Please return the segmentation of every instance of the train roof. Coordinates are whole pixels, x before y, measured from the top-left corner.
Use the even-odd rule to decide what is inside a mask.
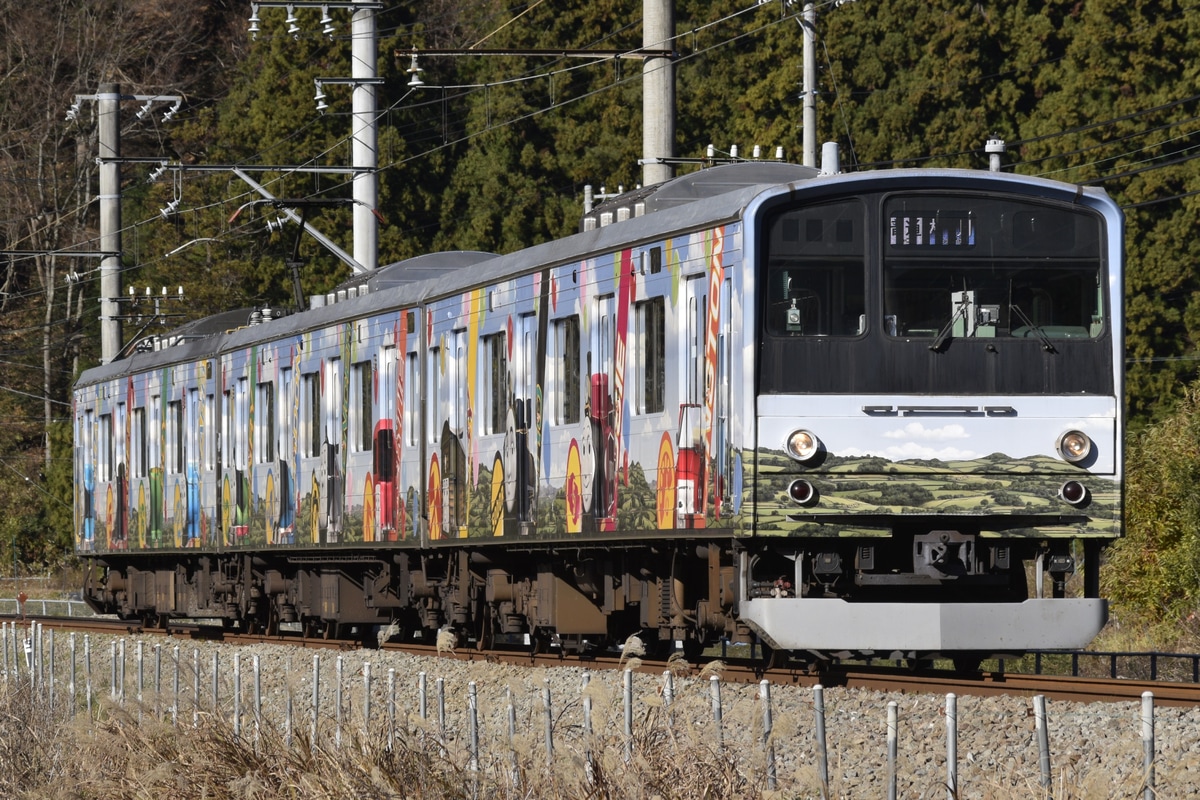
[[[179,362],[212,357],[222,352],[400,308],[409,308],[532,271],[565,264],[737,219],[754,200],[768,190],[812,184],[889,180],[900,183],[984,176],[1040,193],[1080,192],[1080,187],[1004,174],[963,170],[902,170],[822,176],[813,168],[778,162],[745,162],[708,168],[656,185],[624,193],[595,207],[584,219],[582,232],[503,255],[476,251],[451,251],[423,254],[350,279],[329,294],[312,299],[309,309],[283,317],[272,310],[239,309],[187,323],[161,339],[168,345],[88,370],[78,383],[86,384]]]

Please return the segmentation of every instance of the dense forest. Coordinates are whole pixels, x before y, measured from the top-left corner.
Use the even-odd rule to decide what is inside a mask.
[[[98,251],[96,88],[115,81],[125,94],[180,98],[178,109],[130,102],[122,113],[123,282],[138,289],[182,286],[187,301],[170,305],[170,324],[243,305],[290,303],[290,261],[297,241],[303,294],[325,292],[350,274],[343,264],[268,206],[235,212],[260,196],[226,166],[350,164],[350,86],[330,84],[323,114],[314,104],[314,78],[351,75],[348,3],[330,3],[327,33],[319,4],[297,4],[293,26],[286,5],[219,0],[0,0],[0,235],[6,255],[0,269],[0,562],[50,569],[69,547],[70,383],[98,352]],[[1184,2],[1065,0],[972,3],[837,1],[815,4],[819,79],[817,141],[839,141],[845,169],[987,166],[982,145],[994,135],[1008,142],[1003,169],[1105,188],[1127,213],[1127,406],[1132,431],[1129,535],[1111,560],[1154,575],[1132,586],[1127,569],[1108,581],[1126,608],[1163,619],[1189,615],[1200,589],[1197,537],[1200,509],[1194,501],[1143,503],[1134,490],[1147,487],[1157,497],[1187,497],[1198,467],[1195,381],[1200,333],[1200,275],[1196,271],[1200,126],[1200,5]],[[635,0],[543,3],[433,2],[384,4],[378,12],[380,264],[434,250],[471,248],[506,253],[577,229],[585,185],[634,187],[641,178],[641,63],[635,59],[500,55],[423,56],[420,86],[410,86],[408,53],[415,49],[632,50],[642,46],[642,6]],[[687,158],[756,145],[801,160],[802,5],[788,0],[676,0],[676,154]],[[339,198],[350,194],[346,174],[255,172],[276,198]],[[309,211],[309,222],[350,250],[351,211],[337,206]]]

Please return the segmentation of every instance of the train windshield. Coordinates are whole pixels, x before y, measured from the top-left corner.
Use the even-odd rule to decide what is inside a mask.
[[[889,336],[924,338],[1096,338],[1104,328],[1103,284],[1099,249],[1100,233],[1098,217],[1054,206],[1041,206],[1011,200],[914,197],[889,197],[883,209],[883,326]]]
[[[876,192],[770,209],[763,219],[760,256],[762,332],[760,386],[762,392],[860,393],[932,392],[1032,394],[1061,391],[1106,394],[1113,391],[1114,338],[1109,312],[1106,226],[1100,213],[1084,206],[1013,194],[964,191]]]

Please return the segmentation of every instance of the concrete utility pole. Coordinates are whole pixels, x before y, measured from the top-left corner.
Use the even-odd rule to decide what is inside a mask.
[[[673,60],[670,56],[646,58],[643,63],[643,185],[650,185],[669,180],[673,175],[673,167],[666,161],[674,157],[675,123],[675,86]],[[643,48],[673,50],[674,24],[673,0],[644,0]]]
[[[816,61],[815,33],[816,15],[815,5],[810,2],[805,4],[801,24],[803,31],[803,117],[802,122],[803,166],[817,167],[817,162]]]
[[[100,248],[106,255],[102,258],[100,268],[100,310],[101,362],[107,364],[116,358],[122,346],[122,333],[117,300],[121,295],[120,253],[121,246],[120,147],[120,86],[114,83],[100,84],[97,97],[99,114],[99,205],[101,240]]]
[[[356,169],[352,189],[353,200],[354,256],[356,261],[369,271],[378,269],[378,220],[376,214],[378,199],[378,172],[376,68],[377,58],[376,3],[367,4],[366,0],[361,0],[363,8],[354,8],[352,18],[352,77],[354,81],[352,97],[352,166]]]

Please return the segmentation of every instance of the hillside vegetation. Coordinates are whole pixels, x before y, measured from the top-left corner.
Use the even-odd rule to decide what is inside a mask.
[[[261,8],[258,37],[247,34],[250,3],[230,0],[56,0],[36,5],[0,0],[0,232],[6,250],[26,252],[0,262],[0,473],[0,539],[28,569],[55,565],[69,546],[70,459],[69,386],[79,370],[97,359],[98,260],[50,253],[98,251],[96,104],[87,98],[103,82],[118,82],[126,94],[181,97],[180,110],[164,123],[165,101],[139,119],[132,103],[122,118],[122,156],[196,167],[147,180],[156,164],[137,160],[123,167],[123,281],[137,287],[183,286],[185,318],[252,304],[289,304],[295,225],[270,225],[280,213],[266,206],[233,213],[258,195],[223,165],[349,165],[350,86],[327,84],[327,112],[314,108],[314,78],[350,76],[349,12],[331,8],[337,31],[323,35],[317,8],[298,9],[300,33],[288,35],[284,8]],[[819,141],[839,141],[845,168],[984,167],[983,143],[994,135],[1008,141],[1005,170],[1104,187],[1127,211],[1127,402],[1132,425],[1129,539],[1113,554],[1106,582],[1124,614],[1186,620],[1200,586],[1194,558],[1200,511],[1190,496],[1196,449],[1194,381],[1200,316],[1200,276],[1195,268],[1200,94],[1200,6],[1175,1],[899,2],[818,6]],[[642,126],[640,61],[521,56],[421,57],[423,87],[409,87],[411,49],[634,49],[641,46],[641,4],[632,0],[519,4],[433,2],[390,4],[379,13],[381,264],[437,249],[510,251],[572,232],[577,227],[585,184],[611,189],[638,184]],[[677,154],[686,157],[758,145],[798,162],[801,151],[801,5],[781,2],[679,0],[676,6]],[[347,175],[254,173],[276,197],[347,197]],[[298,243],[303,293],[327,292],[349,272],[309,236]],[[341,207],[310,210],[309,221],[348,249],[351,211]],[[77,94],[84,95],[76,120],[64,119]]]

